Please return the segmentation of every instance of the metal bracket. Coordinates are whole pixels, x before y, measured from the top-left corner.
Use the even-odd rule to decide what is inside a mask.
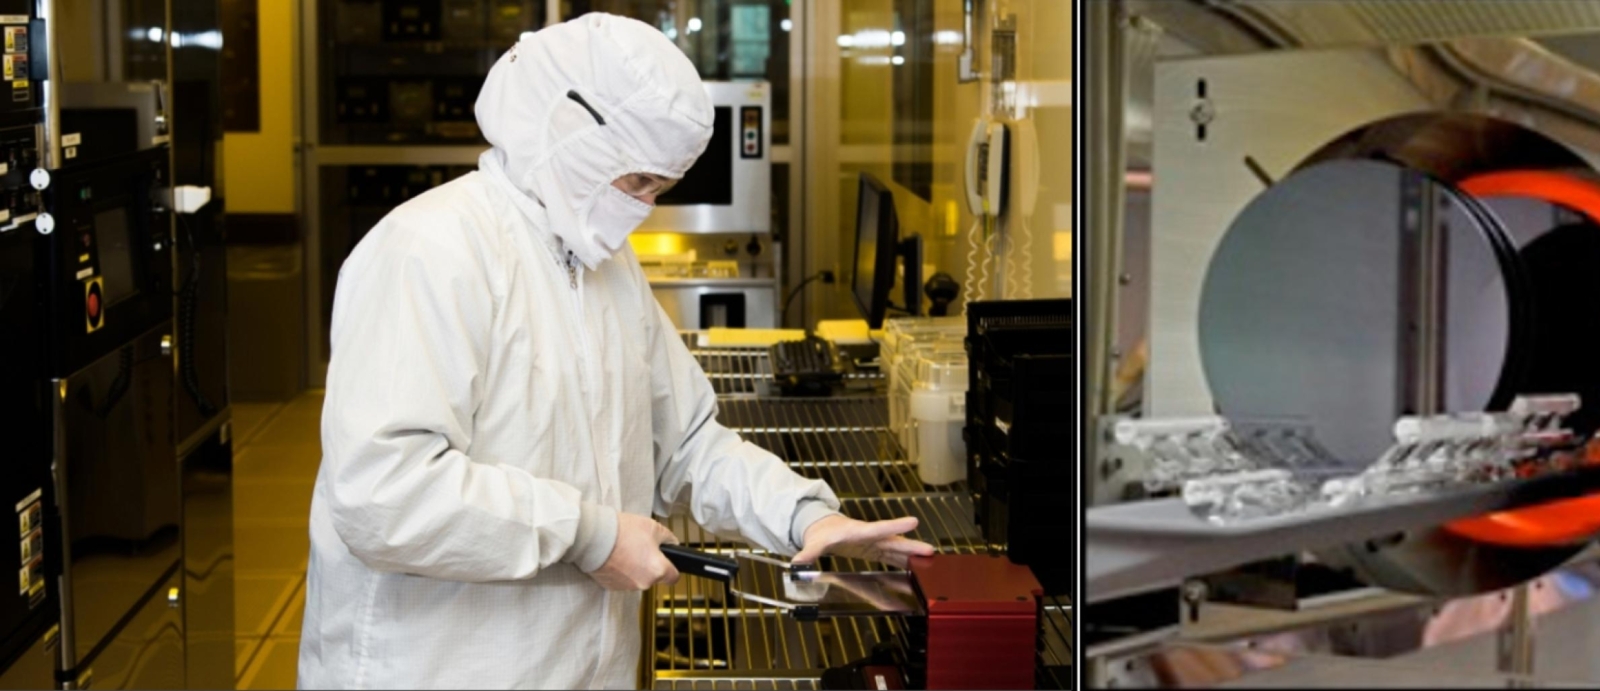
[[[981,77],[981,73],[976,70],[974,63],[976,56],[974,26],[975,16],[978,12],[976,5],[979,0],[963,0],[963,49],[958,58],[958,83],[970,83],[976,81]]]
[[[1528,676],[1533,673],[1533,625],[1530,604],[1530,583],[1524,582],[1511,589],[1512,606],[1504,624],[1496,634],[1497,650],[1497,670],[1504,673]]]

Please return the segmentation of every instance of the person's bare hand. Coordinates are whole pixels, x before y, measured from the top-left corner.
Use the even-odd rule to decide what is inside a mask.
[[[910,556],[930,556],[936,549],[927,543],[907,538],[902,535],[913,530],[919,525],[916,517],[904,517],[886,521],[864,522],[841,515],[833,515],[817,521],[805,530],[803,550],[791,560],[796,564],[807,564],[826,554],[830,554],[879,562],[902,568],[906,568]]]
[[[658,583],[670,585],[678,580],[680,574],[660,550],[660,544],[678,543],[672,532],[660,523],[648,517],[619,512],[616,543],[606,562],[590,576],[608,590],[623,590],[642,591]]]

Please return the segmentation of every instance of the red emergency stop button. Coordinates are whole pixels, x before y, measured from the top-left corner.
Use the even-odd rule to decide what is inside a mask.
[[[93,333],[102,327],[104,322],[103,307],[103,277],[95,277],[85,282],[85,324],[87,333]]]

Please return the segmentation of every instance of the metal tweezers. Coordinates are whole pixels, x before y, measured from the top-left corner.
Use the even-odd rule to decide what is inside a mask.
[[[675,545],[663,544],[660,549],[681,574],[711,579],[723,583],[729,593],[742,600],[782,610],[797,620],[807,621],[840,616],[881,616],[921,613],[909,574],[901,572],[832,573],[820,571],[815,565],[797,564],[747,552],[739,552],[729,558]],[[785,589],[791,600],[779,599],[739,589],[736,585],[741,567],[740,559],[777,567],[783,575]],[[853,594],[860,602],[831,608],[822,601],[833,586]],[[884,596],[882,591],[898,593],[900,597]]]

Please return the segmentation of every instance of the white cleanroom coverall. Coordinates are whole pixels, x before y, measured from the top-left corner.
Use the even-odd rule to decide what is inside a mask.
[[[616,540],[618,513],[665,515],[684,504],[698,523],[719,534],[737,534],[766,549],[793,555],[812,522],[835,513],[839,502],[824,483],[803,478],[716,422],[716,399],[707,379],[658,304],[620,228],[637,219],[637,208],[611,195],[611,181],[637,171],[678,179],[707,146],[713,110],[692,65],[659,31],[630,19],[590,15],[526,36],[494,65],[478,98],[476,117],[491,145],[475,171],[399,206],[362,240],[341,268],[335,300],[322,432],[323,456],[310,513],[311,553],[299,667],[302,688],[633,688],[641,651],[638,592],[605,591],[589,574],[605,562]]]

